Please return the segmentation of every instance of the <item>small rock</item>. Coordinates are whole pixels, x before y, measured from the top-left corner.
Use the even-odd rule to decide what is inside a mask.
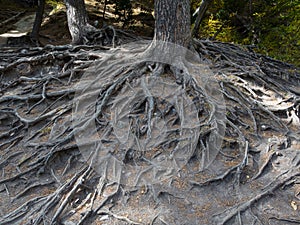
[[[64,225],[76,225],[74,222],[70,221],[65,221],[61,223]]]
[[[107,215],[102,216],[99,220],[102,221],[110,219],[109,218],[109,216]]]

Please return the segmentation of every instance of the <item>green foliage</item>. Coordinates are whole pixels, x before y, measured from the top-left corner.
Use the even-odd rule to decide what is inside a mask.
[[[258,51],[271,56],[280,60],[286,61],[294,64],[300,66],[300,2],[295,1],[280,0],[282,1],[270,1],[271,5],[263,12],[261,11],[254,15],[254,24],[253,26],[256,32],[260,34],[257,45],[258,47]]]
[[[59,4],[63,4],[64,3],[63,0],[46,0],[46,2],[48,5],[55,6]]]
[[[50,15],[59,11],[64,7],[64,1],[62,0],[46,0],[46,4],[51,6],[53,9],[50,14]]]
[[[258,52],[263,53],[278,59],[300,66],[300,10],[300,4],[298,0],[242,0],[238,1],[234,0],[214,0],[214,4],[210,6],[205,17],[200,30],[200,37],[205,38],[216,39],[221,41],[232,42],[248,45],[255,45]],[[191,0],[191,4],[193,12],[200,4],[201,0]]]

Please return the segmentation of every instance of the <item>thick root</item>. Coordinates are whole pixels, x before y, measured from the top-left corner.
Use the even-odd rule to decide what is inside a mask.
[[[297,68],[242,49],[234,45],[215,42],[195,40],[195,48],[203,58],[201,65],[189,60],[179,60],[176,67],[165,62],[159,57],[152,61],[148,57],[158,49],[135,43],[119,49],[111,49],[101,46],[47,46],[43,48],[1,49],[0,136],[1,150],[0,167],[3,171],[0,180],[0,198],[2,202],[0,210],[0,223],[63,224],[72,223],[95,224],[100,220],[110,224],[118,223],[135,224],[170,224],[179,223],[200,224],[250,223],[256,221],[263,223],[266,217],[281,221],[299,221],[293,210],[297,202],[299,181],[299,134],[300,76]],[[277,210],[261,215],[271,202]],[[292,199],[290,208],[282,205],[285,201],[282,196]],[[269,196],[275,193],[276,199]]]

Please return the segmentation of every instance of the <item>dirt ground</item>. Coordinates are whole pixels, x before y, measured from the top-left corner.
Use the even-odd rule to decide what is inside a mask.
[[[21,6],[16,7],[14,4],[9,5],[3,4],[0,10],[0,23],[4,22],[10,19],[9,23],[6,23],[2,26],[0,26],[0,45],[5,45],[8,37],[15,37],[24,35],[31,31],[34,20],[35,14],[34,8],[25,8]],[[71,38],[68,29],[67,20],[64,5],[60,4],[55,8],[49,5],[46,8],[43,22],[40,33],[40,40],[42,45],[52,44],[53,45],[61,45],[70,43]],[[121,28],[122,24],[117,18],[113,12],[113,9],[111,5],[107,6],[105,19],[103,20],[102,16],[103,6],[96,1],[85,1],[87,10],[89,13],[89,22],[94,25],[97,22],[96,28],[101,28],[104,20],[106,25],[112,25],[117,28]],[[140,17],[138,17],[139,10],[134,10],[134,14],[133,16],[134,20],[132,24],[124,28],[128,32],[140,36],[151,37],[153,34],[153,28],[154,22],[150,21],[151,26],[149,26],[149,20],[147,24],[145,24]]]
[[[109,96],[108,106],[121,102],[124,108],[135,98],[129,97],[124,99],[126,92],[116,84],[125,77],[128,88],[138,90],[138,80],[155,72],[149,64],[144,65],[146,70],[137,76],[131,70],[122,68],[117,63],[126,58],[135,60],[135,55],[130,55],[126,49],[113,49],[103,46],[75,46],[65,45],[70,42],[64,10],[46,18],[41,31],[41,40],[45,47],[28,48],[18,47],[0,47],[0,224],[92,224],[111,225],[140,224],[171,225],[254,224],[273,225],[300,224],[300,133],[299,128],[300,108],[300,73],[298,68],[246,50],[242,47],[227,43],[213,42],[205,40],[195,41],[197,51],[209,66],[216,80],[220,82],[226,108],[226,130],[221,150],[210,167],[203,171],[199,169],[202,162],[201,153],[192,155],[187,164],[170,177],[154,184],[136,185],[126,185],[97,173],[87,165],[82,153],[82,147],[95,150],[96,146],[93,142],[77,144],[72,131],[81,126],[80,120],[75,126],[72,116],[73,98],[83,76],[91,71],[101,74],[104,69],[96,65],[101,64],[116,67],[97,81],[100,90],[104,90],[101,96]],[[105,128],[114,122],[112,111],[106,110],[97,120],[99,133],[105,137]],[[1,34],[16,29],[16,22],[22,18],[32,16],[33,11],[28,10],[1,29]],[[128,32],[149,36],[154,31],[141,25],[127,28]],[[103,19],[94,10],[99,11],[94,1],[87,1],[91,21]],[[101,144],[113,147],[109,154],[123,155],[122,150],[114,146],[112,140],[103,138]],[[1,8],[1,22],[22,11]],[[206,115],[206,101],[198,105],[204,119]],[[130,161],[133,157],[128,150],[124,157],[124,162]],[[142,117],[147,105],[138,109],[138,115]],[[112,24],[121,26],[115,18],[106,19]],[[138,176],[145,180],[149,174],[145,171]],[[175,113],[166,114],[167,119],[174,120]],[[130,169],[121,172],[130,178]],[[173,79],[167,72],[162,78]],[[153,115],[159,114],[159,109],[154,109]],[[210,132],[203,126],[203,133]],[[98,97],[99,105],[104,98]],[[176,130],[174,125],[168,132]],[[205,143],[199,143],[200,150]],[[116,167],[109,171],[116,173]],[[95,61],[96,67],[90,67]],[[158,96],[154,101],[159,102]],[[149,156],[155,158],[156,154]]]

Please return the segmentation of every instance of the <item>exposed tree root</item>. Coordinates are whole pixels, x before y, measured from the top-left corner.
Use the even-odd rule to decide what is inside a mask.
[[[291,169],[290,171],[286,171],[281,174],[277,177],[275,181],[273,181],[269,184],[262,188],[260,194],[255,196],[244,202],[238,204],[226,210],[220,214],[216,215],[213,216],[217,218],[217,220],[213,223],[220,224],[224,224],[232,218],[242,212],[249,208],[254,204],[260,200],[268,195],[272,195],[277,189],[283,186],[292,179],[300,175],[299,168],[297,168],[297,165],[300,161],[299,162],[300,158],[298,156],[298,160],[295,165],[291,165],[292,168],[296,168],[297,169]]]
[[[216,42],[195,40],[194,45],[204,63],[208,64],[213,73],[209,72],[208,67],[183,60],[176,61],[176,67],[155,54],[157,49],[136,43],[116,49],[100,46],[46,46],[42,48],[5,48],[0,51],[0,166],[2,173],[0,180],[0,224],[22,223],[27,224],[96,224],[100,219],[108,224],[174,224],[174,219],[183,224],[232,224],[234,220],[241,224],[245,221],[264,221],[262,214],[253,214],[253,207],[264,207],[263,203],[271,200],[271,194],[284,193],[290,197],[293,187],[299,185],[299,157],[300,79],[299,70],[290,65],[242,49],[235,45]],[[280,212],[276,215],[263,215],[269,218],[292,223],[298,219],[287,220],[284,213],[292,213],[292,207],[290,212]],[[298,203],[296,191],[292,197]],[[211,74],[209,80],[205,74]],[[195,76],[194,72],[202,72]]]

